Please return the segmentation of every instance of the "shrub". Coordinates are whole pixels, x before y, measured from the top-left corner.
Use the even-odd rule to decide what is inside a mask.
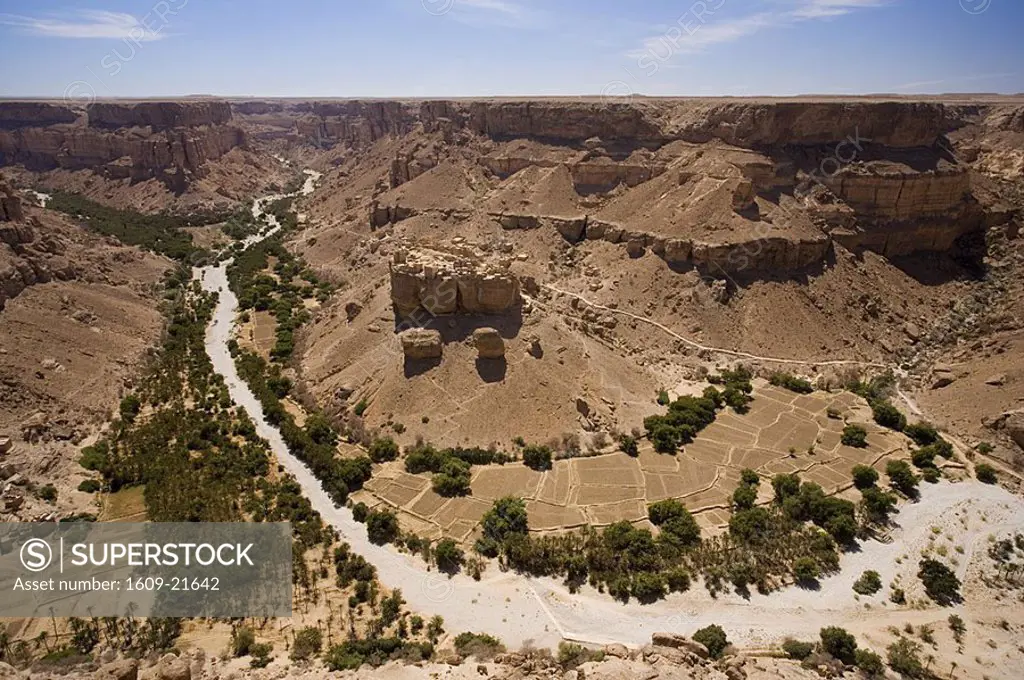
[[[240,657],[248,655],[252,646],[255,644],[255,633],[253,629],[245,626],[241,626],[232,630],[231,646],[232,654],[236,657]]]
[[[725,650],[729,643],[725,632],[719,625],[713,624],[696,631],[692,636],[693,640],[705,646],[711,658],[716,659],[720,658]]]
[[[998,480],[995,468],[989,464],[985,463],[980,463],[975,466],[975,474],[978,480],[987,484],[995,484]]]
[[[141,410],[142,403],[138,396],[131,394],[123,398],[119,407],[120,418],[127,423],[133,423],[136,417]]]
[[[399,536],[399,527],[397,518],[395,514],[386,510],[381,511],[373,510],[367,515],[366,524],[368,537],[371,542],[376,545],[384,545],[392,542]]]
[[[857,644],[855,637],[843,628],[834,626],[820,629],[820,634],[822,649],[835,658],[848,665],[854,663]]]
[[[441,540],[437,545],[434,551],[434,556],[439,570],[448,573],[455,573],[460,569],[464,561],[464,553],[452,539],[447,538]]]
[[[374,440],[369,448],[368,453],[371,460],[376,463],[382,463],[395,460],[399,457],[399,448],[396,442],[388,436],[384,438],[378,438]]]
[[[919,644],[907,638],[901,637],[890,645],[887,649],[887,660],[891,669],[904,676],[910,678],[920,678],[925,677],[925,669],[919,657],[921,648]]]
[[[369,510],[366,504],[362,502],[358,502],[352,507],[352,511],[354,520],[360,523],[365,523],[369,512]]]
[[[941,605],[945,606],[961,600],[960,590],[961,584],[953,571],[943,563],[933,559],[927,558],[920,562],[918,576],[922,582],[929,598]]]
[[[863,674],[870,678],[883,678],[885,674],[885,665],[880,655],[870,650],[864,649],[857,649],[855,652],[855,664],[861,670]]]
[[[322,649],[322,633],[318,628],[312,627],[305,627],[296,633],[293,645],[290,654],[290,658],[297,661],[308,660],[320,654]]]
[[[620,450],[624,453],[632,457],[637,457],[639,453],[638,447],[638,443],[635,437],[628,435],[621,435],[618,441]]]
[[[936,442],[940,437],[935,427],[929,423],[923,421],[906,426],[903,431],[909,437],[919,446],[926,446]]]
[[[359,401],[355,406],[353,410],[354,414],[359,417],[363,416],[369,405],[368,401],[364,398]]]
[[[78,489],[79,491],[87,493],[96,493],[102,488],[102,484],[99,480],[93,479],[85,479],[79,484]]]
[[[558,662],[563,668],[568,669],[575,668],[580,665],[592,661],[601,661],[604,657],[604,652],[590,650],[578,644],[563,641],[559,643],[558,654]]]
[[[876,423],[887,428],[902,432],[906,428],[907,424],[906,418],[897,408],[887,401],[876,400],[871,404],[873,416]]]
[[[760,477],[756,471],[746,468],[741,471],[741,481],[743,484],[756,487],[760,485]]]
[[[37,489],[36,494],[39,499],[49,503],[52,503],[56,501],[58,497],[58,491],[52,483],[49,483]]]
[[[926,482],[934,484],[938,482],[941,477],[941,473],[937,467],[927,467],[922,470],[922,479]]]
[[[841,444],[856,448],[864,448],[868,445],[866,439],[867,435],[866,430],[861,426],[853,424],[849,424],[844,427],[841,438]]]
[[[762,507],[755,507],[750,509],[734,512],[729,521],[729,531],[731,535],[741,540],[749,542],[756,540],[764,536],[768,529],[770,518],[768,511]]]
[[[788,390],[802,394],[808,394],[814,391],[814,387],[805,379],[796,377],[787,373],[778,372],[772,374],[769,378],[769,382],[775,386],[784,388]]]
[[[782,649],[790,659],[802,661],[808,657],[813,653],[815,647],[814,643],[809,642],[805,642],[787,638],[782,645]]]
[[[882,587],[882,583],[878,571],[866,570],[857,580],[853,585],[853,590],[857,593],[863,595],[875,595]]]
[[[901,460],[890,460],[886,466],[886,473],[890,479],[890,483],[893,487],[908,496],[916,496],[919,480],[912,470],[909,464]]]
[[[671,592],[685,592],[690,588],[691,580],[689,572],[682,568],[675,568],[666,572],[665,576],[667,586]]]
[[[540,445],[529,445],[522,450],[523,462],[527,467],[539,471],[551,470],[552,466],[552,452],[549,447]]]
[[[856,465],[852,470],[853,481],[856,488],[860,490],[864,490],[875,486],[879,478],[879,473],[873,468],[866,465]]]
[[[265,668],[273,660],[270,655],[273,650],[273,645],[269,643],[257,643],[250,646],[250,656],[252,657],[250,661],[250,667],[256,669]]]
[[[820,570],[816,561],[810,557],[801,557],[794,561],[792,570],[794,578],[798,584],[805,585],[813,584],[820,577]]]
[[[454,644],[455,649],[462,657],[473,656],[479,660],[488,660],[505,650],[504,645],[496,638],[488,634],[483,634],[464,632],[455,637]]]
[[[659,405],[663,406],[667,406],[671,401],[669,394],[666,390],[659,390],[656,401]]]

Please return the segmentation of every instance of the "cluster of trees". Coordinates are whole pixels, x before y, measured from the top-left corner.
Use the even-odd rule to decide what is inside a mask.
[[[271,357],[276,361],[283,361],[289,358],[294,350],[294,332],[311,318],[302,300],[315,298],[324,302],[334,290],[332,284],[320,280],[312,270],[284,247],[280,236],[274,236],[254,245],[238,255],[228,270],[229,284],[237,296],[241,310],[269,311],[275,318],[275,344],[271,351]],[[266,273],[270,257],[274,258],[273,276]]]
[[[775,372],[769,378],[770,384],[801,394],[811,394],[814,390],[813,385],[805,379],[797,377],[785,372]]]
[[[801,483],[798,475],[784,473],[775,476],[772,481],[774,493],[774,503],[790,520],[800,523],[809,521],[822,528],[837,542],[842,545],[850,544],[856,537],[858,530],[855,505],[850,501],[832,496],[827,496],[819,485],[809,482]]]
[[[857,640],[851,633],[840,627],[832,626],[820,629],[818,642],[809,642],[787,639],[781,646],[789,658],[801,661],[804,667],[814,669],[822,667],[833,668],[840,676],[845,666],[856,666],[864,676],[871,678],[881,678],[885,676],[885,664],[880,655],[868,649],[859,647]]]
[[[292,416],[285,409],[278,395],[280,391],[280,366],[270,366],[258,355],[231,345],[239,373],[262,404],[266,419],[278,428],[290,451],[308,465],[335,502],[342,506],[346,501],[350,492],[357,490],[370,478],[372,471],[372,462],[369,457],[341,458],[336,454],[337,434],[322,416],[313,413],[303,428],[299,427]]]
[[[741,366],[733,370],[727,370],[718,375],[709,376],[709,381],[724,388],[720,390],[713,386],[706,388],[701,397],[683,396],[668,404],[668,412],[664,415],[649,416],[643,421],[646,432],[655,449],[662,453],[675,453],[679,447],[692,442],[696,435],[715,420],[717,411],[728,405],[740,414],[746,412],[752,399],[752,373],[746,368]]]
[[[779,506],[735,511],[728,535],[703,539],[697,522],[679,501],[671,499],[649,505],[648,518],[657,529],[657,534],[622,521],[600,530],[590,527],[574,533],[555,536],[531,536],[524,500],[512,496],[498,500],[482,519],[482,535],[474,547],[480,554],[499,558],[505,566],[535,576],[561,576],[572,591],[587,583],[619,600],[649,602],[689,588],[693,575],[699,574],[713,593],[730,584],[742,593],[752,586],[768,593],[788,580],[799,560],[811,560],[818,574],[838,569],[838,555],[835,541],[824,532],[809,528],[785,514]]]
[[[195,264],[209,254],[194,245],[191,235],[181,229],[185,227],[198,226],[222,222],[233,216],[233,211],[221,211],[183,215],[164,213],[154,215],[119,209],[100,204],[77,194],[61,191],[55,191],[50,194],[47,207],[81,219],[93,231],[116,238],[123,243],[140,247],[176,260]]]
[[[404,460],[405,470],[411,474],[428,472],[433,473],[432,484],[434,491],[444,497],[464,496],[470,494],[471,465],[486,465],[495,463],[503,465],[511,458],[506,453],[493,449],[453,447],[439,450],[427,443],[420,442],[406,450]]]

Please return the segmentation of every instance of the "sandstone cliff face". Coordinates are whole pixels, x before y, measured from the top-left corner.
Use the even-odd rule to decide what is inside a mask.
[[[29,126],[40,126],[75,123],[81,115],[70,107],[40,102],[0,102],[0,129],[8,129]]]
[[[422,310],[432,315],[445,315],[458,313],[500,314],[508,312],[521,303],[520,283],[516,277],[496,264],[484,261],[477,254],[468,252],[446,252],[419,250],[398,250],[390,266],[391,298],[398,317],[409,317]]]
[[[87,109],[89,127],[105,128],[150,127],[156,130],[207,125],[219,125],[229,123],[232,118],[231,105],[225,101],[203,101],[199,102],[155,102],[125,103],[92,103]]]
[[[29,170],[43,171],[59,168],[71,170],[91,169],[109,178],[139,180],[161,178],[176,190],[183,189],[191,176],[203,177],[205,164],[247,143],[241,128],[223,124],[231,120],[230,106],[225,102],[154,102],[131,104],[94,104],[88,107],[88,125],[66,124],[70,109],[42,104],[39,120],[31,120],[31,112],[18,103],[0,103],[0,119],[17,120],[24,124],[5,129],[0,124],[0,164],[24,164]]]
[[[21,222],[24,218],[20,197],[15,194],[11,187],[0,179],[0,222]],[[0,239],[7,243],[8,239],[4,237]]]

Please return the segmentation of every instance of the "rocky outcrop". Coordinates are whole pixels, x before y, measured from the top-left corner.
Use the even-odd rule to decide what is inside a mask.
[[[502,359],[505,355],[505,343],[499,332],[495,328],[484,327],[474,330],[472,338],[475,346],[478,352],[478,358],[485,360]]]
[[[194,101],[186,102],[93,103],[87,107],[88,123],[90,127],[111,129],[137,127],[150,127],[155,131],[177,128],[227,124],[232,118],[231,105],[225,101]]]
[[[9,185],[0,180],[0,222],[20,222],[24,220],[24,215],[20,199]],[[5,243],[16,238],[13,236],[9,237],[5,235],[1,238]]]
[[[521,301],[520,284],[517,278],[494,262],[489,262],[478,254],[467,251],[449,252],[418,250],[398,250],[390,266],[391,299],[399,317],[409,317],[421,310],[433,315],[443,315],[459,313],[503,314],[518,306]]]
[[[409,329],[401,333],[399,337],[402,345],[404,355],[406,359],[414,361],[438,359],[442,356],[443,344],[441,335],[437,330],[419,329]]]

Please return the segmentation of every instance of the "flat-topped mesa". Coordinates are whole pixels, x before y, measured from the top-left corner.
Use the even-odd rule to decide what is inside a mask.
[[[953,126],[952,116],[942,103],[894,102],[774,102],[762,103],[742,102],[713,105],[692,105],[683,110],[679,120],[679,137],[690,141],[699,142],[717,139],[742,148],[792,145],[803,146],[825,145],[846,142],[848,146],[854,147],[868,143],[897,148],[930,147]]]
[[[80,118],[80,113],[70,107],[42,102],[28,102],[9,101],[0,103],[0,129],[11,129],[23,127],[42,127],[50,125],[67,124],[75,123]]]
[[[423,312],[433,315],[447,315],[459,313],[476,314],[504,314],[521,304],[520,282],[517,277],[507,270],[506,263],[488,260],[469,248],[453,248],[448,251],[403,248],[396,251],[390,264],[391,298],[397,315],[403,319]]]
[[[154,131],[181,128],[226,124],[232,120],[231,105],[225,101],[196,101],[194,102],[152,102],[122,103],[110,102],[94,103],[88,106],[87,110],[89,126],[108,129],[138,127],[151,127]]]

